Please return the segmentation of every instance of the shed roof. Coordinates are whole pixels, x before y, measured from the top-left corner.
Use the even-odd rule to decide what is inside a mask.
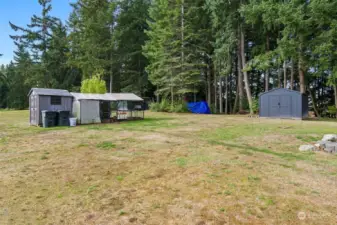
[[[32,88],[29,93],[28,96],[31,95],[32,92],[36,93],[38,95],[56,96],[72,97],[72,95],[67,90],[55,89],[38,88]]]
[[[285,88],[275,88],[273,89],[272,89],[268,91],[261,93],[260,92],[260,96],[268,93],[281,91],[285,91],[295,93],[300,95],[302,94],[298,91],[293,90]]]
[[[132,93],[115,93],[97,94],[78,93],[75,93],[71,92],[71,94],[75,99],[80,100],[94,100],[113,101],[143,101],[143,99]]]

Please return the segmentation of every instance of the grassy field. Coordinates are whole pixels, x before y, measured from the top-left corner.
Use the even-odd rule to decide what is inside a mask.
[[[75,128],[54,128],[46,129],[28,126],[28,111],[0,111],[0,224],[175,224],[191,224],[196,225],[219,224],[337,224],[337,156],[320,152],[314,153],[298,152],[299,145],[312,142],[319,139],[326,133],[337,133],[337,123],[332,122],[277,120],[250,118],[243,116],[229,116],[147,113],[145,121],[136,121],[117,124],[79,126]]]

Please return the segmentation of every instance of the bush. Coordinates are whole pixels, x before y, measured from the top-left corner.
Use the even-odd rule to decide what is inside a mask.
[[[253,99],[253,103],[252,107],[253,111],[255,114],[259,112],[259,100],[257,99]]]
[[[160,103],[158,102],[151,102],[149,105],[150,110],[154,112],[160,112]]]
[[[173,109],[172,106],[170,112],[179,113],[184,113],[189,112],[187,105],[187,103],[183,101],[177,101],[179,102],[174,102]]]
[[[183,113],[188,112],[187,104],[183,101],[177,101],[173,103],[173,107],[172,107],[170,102],[165,99],[160,102],[151,102],[149,106],[151,111],[156,112],[166,112]]]
[[[82,81],[81,86],[81,93],[97,93],[102,94],[106,93],[106,82],[103,80],[101,78],[103,74],[103,71],[97,71],[94,76],[90,79],[86,79]]]
[[[171,106],[169,102],[165,99],[163,99],[160,104],[160,111],[163,112],[170,112],[171,108]]]

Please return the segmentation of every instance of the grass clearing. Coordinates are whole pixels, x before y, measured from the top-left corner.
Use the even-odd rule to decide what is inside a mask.
[[[99,124],[69,128],[62,127],[46,129],[28,126],[28,111],[0,111],[0,224],[176,224],[336,224],[337,196],[336,184],[337,172],[337,156],[321,153],[304,153],[298,151],[299,145],[317,140],[327,133],[336,133],[337,123],[324,121],[303,121],[260,119],[243,116],[228,116],[152,113],[146,113],[146,119],[142,121],[132,121],[113,124]],[[306,217],[304,221],[298,218],[298,213],[305,213]]]

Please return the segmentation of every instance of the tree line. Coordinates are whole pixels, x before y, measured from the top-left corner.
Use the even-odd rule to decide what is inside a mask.
[[[337,108],[337,0],[244,0],[230,1],[208,0],[81,0],[71,4],[72,10],[66,23],[52,16],[52,0],[38,0],[41,7],[41,14],[32,16],[31,23],[24,27],[10,23],[13,30],[11,37],[17,47],[13,61],[8,65],[1,67],[0,90],[0,107],[17,108],[27,108],[27,99],[26,95],[31,87],[61,88],[79,92],[82,81],[95,76],[98,72],[106,83],[107,92],[133,92],[144,97],[155,97],[157,101],[169,101],[172,107],[177,102],[185,100],[192,101],[206,100],[214,112],[222,113],[255,112],[258,96],[262,92],[281,87],[299,91],[309,96],[311,109],[319,116],[325,113],[327,109]]]

